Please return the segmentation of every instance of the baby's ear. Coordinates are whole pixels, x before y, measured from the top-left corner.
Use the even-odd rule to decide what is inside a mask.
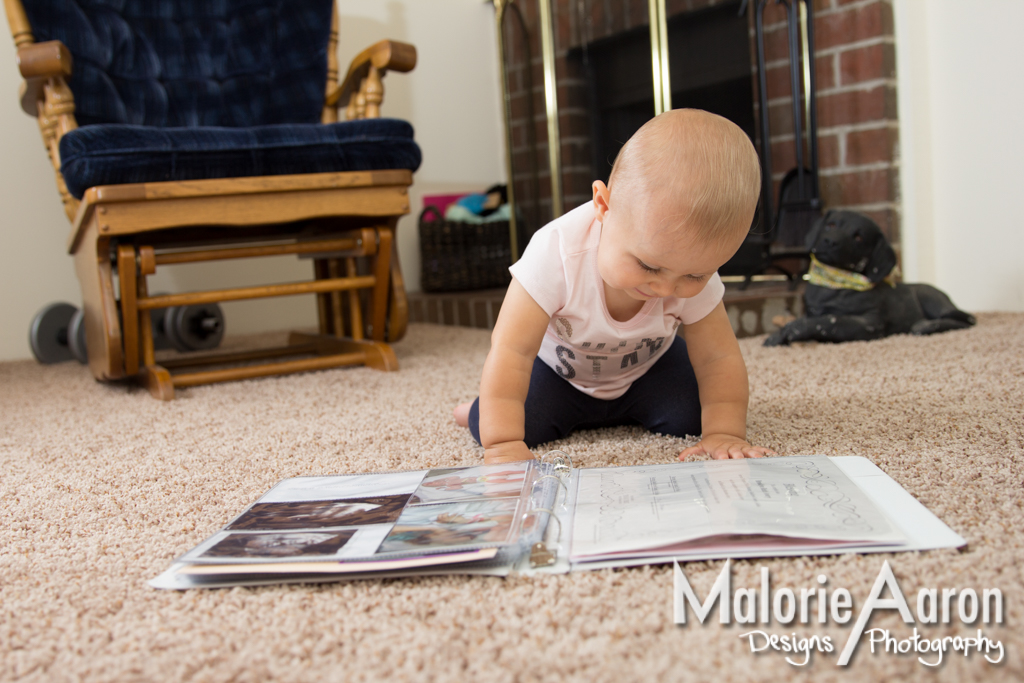
[[[880,233],[867,265],[864,271],[864,275],[873,283],[878,283],[885,279],[896,265],[897,261],[895,252],[889,244],[884,235]]]
[[[813,224],[805,239],[805,245],[808,250],[812,249],[817,241],[821,233],[824,226],[829,219],[833,212],[834,211],[829,211],[817,219]]]
[[[610,191],[602,181],[598,180],[593,182],[592,186],[594,203],[596,216],[599,221],[603,222],[605,213],[607,212],[610,202]]]

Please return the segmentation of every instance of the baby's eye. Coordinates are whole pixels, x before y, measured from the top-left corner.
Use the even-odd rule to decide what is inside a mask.
[[[689,280],[697,282],[703,281],[707,276],[703,275],[690,274],[685,276]]]
[[[651,273],[655,273],[659,271],[659,268],[652,267],[646,264],[638,259],[637,261],[640,267],[645,271]]]

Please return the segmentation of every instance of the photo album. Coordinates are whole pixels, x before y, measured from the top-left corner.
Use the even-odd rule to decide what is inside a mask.
[[[693,560],[871,552],[892,552],[963,546],[965,542],[893,480],[864,457],[793,456],[750,460],[705,461],[618,467],[574,468],[568,455],[555,450],[540,459],[506,464],[348,475],[296,477],[281,481],[216,533],[185,554],[149,584],[155,588],[178,589],[460,573],[504,576],[510,573],[558,572]]]

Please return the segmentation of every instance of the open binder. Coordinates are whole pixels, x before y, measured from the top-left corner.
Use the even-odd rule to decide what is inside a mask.
[[[674,463],[622,467],[574,469],[569,455],[556,450],[535,461],[471,467],[285,479],[216,533],[182,556],[149,584],[157,588],[177,589],[458,573],[498,575],[579,570],[706,559],[921,550],[965,545],[964,541],[872,463],[861,457],[793,456],[769,459]]]

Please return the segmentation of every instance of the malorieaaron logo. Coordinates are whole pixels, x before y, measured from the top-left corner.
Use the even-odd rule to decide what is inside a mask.
[[[702,624],[707,619],[716,601],[719,605],[719,622],[768,626],[773,622],[785,626],[795,623],[846,624],[856,615],[856,620],[836,664],[846,667],[864,636],[868,637],[871,651],[899,655],[917,654],[920,664],[938,666],[948,650],[966,657],[979,652],[991,665],[1002,662],[1005,654],[1002,642],[990,639],[980,627],[968,635],[927,638],[918,633],[917,625],[950,624],[955,617],[964,625],[1003,624],[1003,595],[997,587],[978,591],[972,588],[922,588],[917,592],[915,610],[911,610],[888,561],[883,563],[867,599],[858,611],[848,589],[829,587],[827,575],[818,575],[816,586],[795,590],[788,587],[773,589],[767,567],[760,568],[760,587],[731,590],[731,560],[727,560],[706,598],[700,601],[678,563],[674,563],[674,622],[686,625],[688,607]],[[775,635],[756,628],[740,634],[753,653],[770,650],[784,654],[788,663],[800,667],[810,662],[813,652],[831,653],[836,649],[829,636]],[[864,629],[874,610],[896,610],[906,624],[915,626],[912,635],[900,638],[881,628]],[[885,588],[891,597],[882,598]]]

